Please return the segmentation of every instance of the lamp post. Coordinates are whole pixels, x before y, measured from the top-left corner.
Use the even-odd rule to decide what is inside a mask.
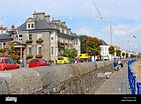
[[[132,33],[130,31],[130,52],[132,52]]]
[[[95,37],[95,30],[94,27],[95,29],[94,24],[94,5],[95,5],[93,0],[92,0],[93,5],[93,9],[92,13],[93,15],[93,34]]]
[[[111,46],[112,44],[112,30],[111,19],[110,20],[110,40],[111,38],[110,42],[111,40]]]
[[[112,46],[112,27],[111,18],[110,21],[110,25],[109,25],[105,22],[104,18],[101,17],[100,19],[102,19],[105,24],[110,28],[110,42]]]

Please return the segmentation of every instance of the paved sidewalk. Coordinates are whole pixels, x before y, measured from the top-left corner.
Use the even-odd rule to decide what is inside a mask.
[[[128,73],[127,64],[124,64],[124,67],[122,68],[118,71],[113,72],[110,77],[110,78],[105,81],[102,85],[94,94],[121,94],[119,95],[123,94],[126,94],[131,95],[131,90],[129,89],[128,78]]]

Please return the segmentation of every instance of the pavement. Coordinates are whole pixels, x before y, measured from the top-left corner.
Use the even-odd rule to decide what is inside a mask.
[[[109,79],[105,79],[107,80],[103,82],[102,86],[98,88],[98,90],[93,94],[117,94],[121,95],[124,94],[124,95],[126,94],[131,95],[131,92],[128,81],[128,71],[127,64],[124,64],[124,67],[120,68],[120,69],[119,71],[115,71],[111,74]]]

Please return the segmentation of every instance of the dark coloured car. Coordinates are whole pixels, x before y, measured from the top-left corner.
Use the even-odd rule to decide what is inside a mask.
[[[4,71],[9,70],[18,69],[19,68],[19,64],[15,62],[16,61],[9,57],[0,57],[0,71]]]
[[[48,60],[47,62],[45,59],[39,58],[34,58],[36,59],[31,59],[31,61],[29,63],[29,68],[36,67],[45,66],[49,66]]]

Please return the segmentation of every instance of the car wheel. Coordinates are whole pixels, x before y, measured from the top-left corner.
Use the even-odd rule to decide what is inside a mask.
[[[5,67],[3,71],[7,71],[7,69]]]

